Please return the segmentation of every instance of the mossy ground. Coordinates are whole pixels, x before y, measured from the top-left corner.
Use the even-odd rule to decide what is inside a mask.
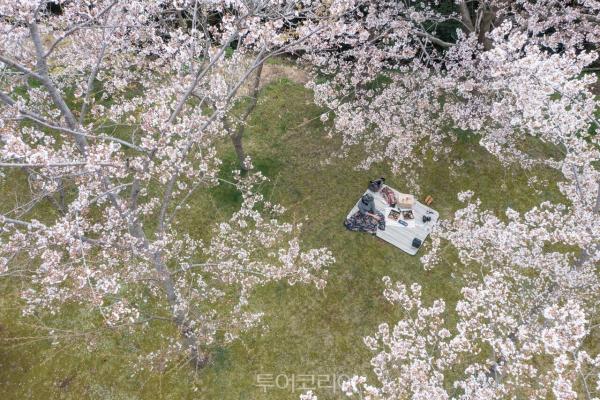
[[[449,249],[443,263],[431,271],[425,271],[418,259],[370,235],[347,232],[341,224],[345,216],[372,177],[386,176],[388,184],[400,190],[407,190],[401,176],[391,176],[386,165],[375,165],[368,171],[353,169],[362,155],[358,152],[328,165],[322,163],[338,146],[336,139],[325,139],[323,124],[317,119],[321,112],[312,102],[312,93],[299,85],[284,79],[267,85],[261,92],[259,103],[251,118],[245,141],[247,152],[253,157],[255,166],[272,180],[262,188],[272,199],[289,208],[286,218],[299,220],[307,215],[302,238],[306,246],[329,247],[338,261],[330,270],[327,287],[321,292],[309,287],[274,284],[259,290],[254,299],[254,306],[264,311],[268,329],[251,331],[229,347],[214,350],[212,364],[195,375],[186,364],[158,373],[132,374],[130,364],[137,354],[160,340],[160,336],[172,334],[171,326],[164,323],[153,323],[140,335],[108,334],[91,354],[76,341],[66,340],[55,346],[45,339],[13,339],[40,335],[17,317],[14,296],[19,288],[5,281],[0,302],[0,399],[224,399],[298,399],[299,393],[291,393],[291,387],[262,390],[256,386],[257,374],[294,375],[368,374],[370,355],[362,343],[363,337],[374,332],[380,322],[397,320],[399,313],[383,299],[381,279],[384,275],[408,283],[417,282],[422,284],[426,301],[442,297],[449,306],[448,320],[453,321],[452,307],[460,296],[462,269]],[[508,206],[522,211],[544,200],[557,199],[556,176],[546,170],[535,172],[548,182],[535,193],[526,183],[531,174],[516,167],[506,169],[478,145],[476,136],[461,135],[447,158],[438,161],[426,160],[418,173],[421,189],[435,198],[433,206],[447,219],[461,206],[456,199],[457,192],[469,189],[482,199],[483,206],[500,214]],[[206,238],[208,226],[225,219],[239,205],[240,196],[225,185],[197,194],[192,201],[192,209],[184,215],[190,235]],[[223,144],[223,174],[235,167],[234,153],[228,144]],[[74,326],[89,317],[74,310],[65,315],[63,323]],[[2,197],[7,205],[23,188],[18,186],[3,187]],[[316,390],[321,399],[342,398],[329,389]],[[465,161],[461,167],[451,167],[457,158]],[[427,242],[420,253],[428,251]]]

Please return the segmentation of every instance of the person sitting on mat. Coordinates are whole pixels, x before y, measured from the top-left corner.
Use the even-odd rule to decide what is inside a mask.
[[[383,214],[375,208],[374,197],[370,194],[364,194],[358,202],[358,211],[343,222],[347,229],[354,231],[361,231],[368,232],[372,234],[376,234],[378,228],[385,231],[385,218]]]

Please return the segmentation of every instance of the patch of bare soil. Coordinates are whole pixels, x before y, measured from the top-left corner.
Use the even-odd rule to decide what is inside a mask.
[[[260,89],[274,81],[284,78],[286,78],[296,83],[304,85],[308,82],[309,79],[308,72],[296,66],[281,64],[264,64],[260,84]]]

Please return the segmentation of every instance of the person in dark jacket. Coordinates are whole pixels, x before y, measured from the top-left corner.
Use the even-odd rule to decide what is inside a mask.
[[[350,217],[345,220],[344,224],[348,230],[368,232],[375,235],[378,229],[385,230],[385,218],[383,214],[376,209],[374,199],[372,195],[367,193],[361,197],[358,203],[358,211]]]

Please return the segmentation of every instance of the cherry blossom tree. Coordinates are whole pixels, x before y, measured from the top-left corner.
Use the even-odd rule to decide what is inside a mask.
[[[332,1],[331,12],[340,16],[333,22],[328,22],[330,28],[311,38],[305,47],[304,60],[316,71],[312,84],[317,104],[327,108],[322,120],[333,119],[331,133],[340,135],[343,141],[341,156],[355,145],[363,145],[366,151],[364,162],[358,167],[367,167],[377,161],[389,161],[394,171],[412,171],[422,157],[432,153],[435,158],[441,157],[456,138],[456,129],[480,136],[481,144],[504,161],[535,162],[527,151],[526,137],[531,136],[561,146],[569,146],[571,137],[584,135],[597,104],[590,90],[596,76],[583,74],[584,69],[596,61],[600,29],[597,19],[600,5],[597,1],[441,1]]]
[[[375,353],[371,363],[377,382],[358,375],[343,385],[347,395],[368,399],[456,399],[507,398],[557,399],[598,398],[600,356],[592,354],[586,342],[597,327],[600,203],[599,141],[595,132],[599,125],[595,112],[599,105],[591,90],[596,76],[584,74],[585,68],[597,60],[599,29],[597,22],[599,2],[519,1],[456,1],[451,12],[440,12],[439,2],[377,2],[343,1],[332,2],[340,16],[334,27],[312,39],[304,58],[319,76],[311,83],[317,103],[326,108],[323,121],[333,118],[332,131],[343,138],[342,156],[354,145],[364,145],[367,154],[361,168],[377,161],[389,161],[395,171],[413,170],[423,156],[442,157],[454,140],[455,129],[480,136],[480,144],[509,167],[515,162],[528,169],[536,163],[561,171],[565,180],[557,185],[564,196],[564,203],[544,202],[522,214],[508,208],[502,219],[482,209],[479,201],[472,202],[433,232],[433,250],[422,258],[426,269],[444,263],[441,246],[455,248],[464,271],[480,271],[458,277],[463,284],[462,298],[453,310],[448,310],[442,298],[424,305],[419,284],[394,283],[384,277],[386,299],[403,311],[404,317],[393,325],[382,323],[372,337],[365,338],[365,345]],[[558,158],[538,157],[528,151],[529,137],[551,144],[562,154]],[[450,311],[457,316],[456,325],[445,319]],[[474,193],[465,191],[458,197],[467,202]],[[450,35],[447,28],[453,21],[457,27]]]
[[[211,345],[233,341],[242,332],[259,324],[262,314],[249,303],[254,288],[276,281],[311,284],[322,290],[327,267],[334,261],[328,249],[304,249],[299,240],[300,225],[280,221],[284,208],[265,200],[258,189],[265,179],[260,173],[234,174],[234,180],[227,182],[219,178],[220,161],[215,144],[228,135],[228,122],[238,101],[243,101],[241,90],[267,59],[301,43],[317,31],[299,29],[298,15],[312,13],[311,8],[298,2],[182,0],[22,1],[2,0],[0,4],[0,126],[1,135],[0,162],[4,183],[26,179],[31,196],[1,216],[0,274],[20,281],[24,315],[55,315],[74,304],[91,310],[106,327],[135,329],[154,319],[170,321],[179,331],[162,351],[178,357],[185,353],[197,368],[208,363]],[[228,221],[215,222],[210,239],[203,241],[188,235],[185,214],[196,192],[219,183],[232,185],[242,193],[243,203]],[[29,212],[44,208],[50,203],[55,211],[35,220]],[[249,158],[243,167],[252,169]]]
[[[260,323],[261,313],[252,309],[249,298],[256,287],[280,280],[324,287],[324,269],[334,261],[327,249],[303,249],[299,240],[298,226],[280,221],[281,207],[264,200],[259,191],[262,175],[236,173],[231,183],[219,178],[220,158],[215,145],[229,135],[244,169],[252,169],[241,142],[245,122],[255,106],[261,67],[270,56],[299,51],[316,72],[310,88],[344,142],[342,153],[358,143],[366,146],[365,167],[375,161],[391,160],[395,172],[416,165],[423,153],[441,157],[455,138],[448,126],[480,136],[480,144],[507,164],[516,161],[527,167],[538,162],[563,172],[564,205],[545,202],[522,215],[510,210],[500,219],[471,202],[433,236],[434,250],[424,260],[428,268],[441,261],[437,249],[443,241],[456,247],[461,263],[480,267],[480,274],[466,276],[456,326],[447,326],[443,300],[423,306],[419,285],[394,284],[387,278],[385,297],[405,311],[405,318],[392,327],[383,323],[366,344],[377,353],[372,362],[379,384],[368,384],[365,377],[354,377],[344,390],[376,398],[497,398],[514,397],[571,399],[579,392],[592,399],[597,388],[598,358],[587,353],[584,341],[596,322],[599,250],[598,137],[590,133],[598,103],[589,89],[595,78],[582,72],[597,59],[599,1],[456,1],[444,12],[439,2],[405,1],[128,0],[66,1],[0,1],[0,115],[2,179],[26,179],[31,196],[1,217],[0,273],[23,281],[24,314],[58,313],[73,303],[91,309],[107,327],[135,327],[153,319],[165,319],[176,325],[179,336],[170,339],[167,353],[187,353],[196,366],[205,365],[210,345],[234,340],[240,333]],[[207,242],[185,234],[185,212],[196,191],[217,184],[232,184],[243,194],[242,206],[227,222],[216,223]],[[533,136],[563,151],[560,159],[535,159],[522,139]],[[28,218],[30,212],[50,202],[56,213],[41,220]]]
[[[437,299],[428,307],[422,303],[420,285],[414,284],[409,288],[400,283],[394,284],[386,277],[385,297],[404,311],[405,318],[392,326],[384,323],[379,326],[375,335],[365,338],[365,343],[375,354],[371,362],[378,384],[370,385],[365,377],[356,376],[343,384],[343,389],[350,398],[359,395],[365,399],[427,398],[438,399],[500,399],[518,397],[537,399],[555,398],[560,399],[576,399],[579,392],[586,398],[593,398],[597,383],[600,357],[593,357],[583,349],[583,341],[590,331],[589,318],[576,301],[568,300],[563,304],[544,307],[539,318],[527,314],[527,310],[513,310],[506,312],[517,287],[495,275],[486,278],[482,286],[463,289],[463,299],[457,305],[459,320],[454,333],[449,329],[444,317],[447,311],[443,300]],[[505,304],[500,310],[489,307]],[[491,357],[482,362],[486,355]]]
[[[463,274],[456,279],[464,283],[461,299],[452,311],[447,309],[443,299],[435,300],[431,306],[423,304],[420,285],[409,286],[384,277],[386,299],[403,311],[404,317],[394,325],[381,324],[374,336],[365,338],[365,345],[376,354],[371,361],[378,384],[369,383],[366,377],[356,376],[343,385],[348,396],[359,395],[366,399],[426,398],[441,399],[498,399],[522,397],[533,399],[597,399],[600,380],[600,355],[593,355],[589,342],[598,326],[600,245],[600,173],[591,165],[600,158],[598,150],[578,155],[580,161],[585,161],[581,169],[572,169],[572,160],[561,161],[566,179],[558,187],[569,202],[557,205],[547,201],[522,214],[508,208],[503,219],[481,208],[481,201],[472,199],[473,192],[460,192],[459,199],[468,203],[466,207],[457,211],[451,220],[443,221],[433,234],[433,249],[421,259],[427,269],[445,263],[442,249],[450,245],[456,249]],[[452,326],[446,318],[450,311],[455,313],[457,320]]]

